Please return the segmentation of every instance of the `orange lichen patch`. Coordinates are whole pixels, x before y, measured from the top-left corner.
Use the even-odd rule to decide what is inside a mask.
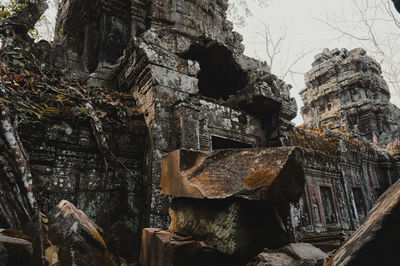
[[[325,154],[333,157],[337,155],[339,143],[339,139],[336,137],[330,137],[326,136],[325,129],[322,131],[311,131],[299,128],[293,128],[289,133],[289,137],[291,141],[293,146],[298,146],[309,150],[318,151]]]
[[[261,169],[248,175],[243,181],[244,184],[251,189],[266,188],[268,188],[276,179],[276,178],[279,174],[281,169],[274,170],[266,169]]]
[[[355,136],[348,133],[343,132],[343,133],[337,130],[333,131],[329,131],[324,128],[320,129],[311,128],[302,126],[292,129],[289,133],[289,137],[291,141],[293,146],[298,146],[308,150],[322,154],[332,158],[338,157],[344,147],[347,151],[356,152],[361,152],[361,149],[367,149],[368,152],[374,153],[377,150],[373,148],[371,144],[363,140],[356,139]]]

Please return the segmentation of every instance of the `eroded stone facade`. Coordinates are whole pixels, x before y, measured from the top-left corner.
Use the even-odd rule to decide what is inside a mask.
[[[294,125],[289,121],[296,116],[296,104],[289,94],[289,87],[269,72],[269,68],[255,60],[244,56],[240,41],[227,25],[222,7],[208,2],[209,7],[215,7],[214,12],[203,8],[197,9],[199,4],[185,2],[186,10],[196,10],[203,12],[205,17],[214,16],[214,30],[208,29],[207,18],[194,29],[181,26],[182,20],[174,26],[161,28],[157,23],[139,37],[135,37],[114,70],[115,75],[119,88],[133,93],[138,109],[144,116],[149,129],[152,142],[151,163],[151,187],[148,192],[151,197],[151,212],[149,224],[153,226],[168,226],[168,198],[160,194],[161,155],[182,148],[201,150],[207,150],[227,148],[247,148],[281,146],[282,139],[286,138],[286,132]],[[171,9],[171,13],[175,14],[179,10]],[[219,31],[223,32],[217,36],[212,34]]]
[[[111,148],[124,167],[113,168],[106,168],[103,163],[103,158],[99,153],[90,125],[82,121],[66,121],[54,124],[44,122],[34,122],[24,123],[20,128],[20,136],[29,155],[35,185],[39,193],[37,197],[41,211],[48,214],[61,200],[67,200],[72,202],[98,223],[105,231],[104,237],[113,253],[131,260],[137,258],[140,244],[143,219],[145,212],[145,202],[146,196],[143,191],[143,179],[145,168],[145,157],[147,137],[147,130],[145,124],[140,120],[133,122],[132,127],[120,129],[117,134],[114,128],[106,127],[107,134],[107,140]]]
[[[290,121],[296,116],[297,105],[289,93],[290,87],[271,73],[269,67],[258,61],[244,56],[241,36],[232,30],[232,24],[226,20],[227,1],[134,1],[64,0],[60,7],[57,21],[55,42],[51,44],[44,41],[38,43],[39,57],[44,73],[92,86],[106,86],[133,96],[131,108],[138,119],[145,122],[137,127],[121,129],[116,136],[111,128],[107,128],[107,139],[113,152],[129,169],[105,169],[90,127],[67,120],[54,125],[40,124],[29,124],[20,129],[23,140],[31,157],[34,179],[40,192],[41,208],[46,211],[56,204],[59,199],[66,199],[74,203],[106,230],[105,240],[111,243],[111,251],[132,261],[139,250],[136,237],[143,227],[149,226],[167,228],[169,224],[168,210],[171,197],[161,194],[160,184],[161,170],[161,156],[177,149],[212,150],[230,148],[276,147],[287,141],[287,131],[294,126]]]
[[[384,148],[400,136],[399,124],[400,110],[390,102],[390,94],[388,86],[383,78],[380,65],[372,58],[366,55],[366,51],[360,48],[349,51],[335,49],[331,51],[325,49],[322,53],[317,55],[312,65],[313,67],[305,76],[306,88],[300,92],[304,105],[301,111],[305,126],[316,127],[325,127],[335,131],[343,131],[351,133],[356,137],[365,137],[369,142],[373,142]]]
[[[326,131],[322,133],[303,129],[295,129],[289,134],[293,145],[299,146],[310,152],[305,154],[304,160],[305,186],[305,191],[298,204],[293,205],[291,216],[291,222],[294,240],[298,241],[315,243],[326,250],[332,250],[363,223],[368,212],[382,193],[398,179],[400,170],[397,157],[391,156],[384,150],[377,149],[370,143],[364,140],[355,139],[349,134],[337,133]]]
[[[303,129],[295,129],[290,133],[292,144],[313,150],[316,154],[312,156],[306,156],[304,167],[306,178],[305,192],[297,207],[293,209],[292,216],[295,228],[295,238],[304,241],[318,242],[327,249],[339,244],[354,230],[364,222],[366,215],[380,195],[399,178],[398,142],[400,110],[390,102],[390,95],[388,87],[382,76],[380,65],[373,59],[367,56],[365,50],[358,48],[350,51],[335,49],[331,51],[326,49],[320,54],[316,55],[311,69],[305,76],[307,88],[300,92],[304,105],[301,110],[304,121]]]

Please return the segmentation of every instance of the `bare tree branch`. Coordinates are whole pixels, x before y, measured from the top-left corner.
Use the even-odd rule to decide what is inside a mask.
[[[359,46],[361,46],[380,62],[382,66],[382,73],[387,81],[391,89],[400,93],[400,31],[395,29],[400,29],[400,22],[397,15],[393,11],[393,5],[391,0],[354,0],[350,3],[355,7],[347,9],[356,11],[349,16],[344,12],[339,16],[339,20],[325,19],[316,19],[338,34],[337,39],[347,37]],[[358,28],[353,28],[355,24]]]

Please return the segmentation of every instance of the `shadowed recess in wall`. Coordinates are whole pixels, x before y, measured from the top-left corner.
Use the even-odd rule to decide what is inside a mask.
[[[244,88],[247,83],[247,77],[240,67],[234,60],[231,52],[226,47],[213,42],[212,42],[204,46],[197,44],[192,45],[188,52],[187,52],[181,56],[185,59],[189,59],[199,61],[201,70],[199,74],[199,85],[200,94],[207,97],[226,100],[231,95]]]

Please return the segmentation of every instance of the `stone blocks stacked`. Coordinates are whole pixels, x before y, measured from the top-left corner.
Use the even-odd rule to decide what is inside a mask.
[[[203,241],[214,248],[217,252],[230,256],[237,256],[248,259],[257,254],[265,247],[272,248],[283,247],[289,240],[284,224],[289,210],[289,203],[297,201],[301,195],[304,185],[304,177],[301,164],[303,152],[300,148],[286,147],[284,148],[254,149],[234,149],[214,151],[177,150],[163,157],[161,186],[163,193],[174,197],[169,212],[171,220],[169,231],[180,235],[192,236],[196,241]],[[141,261],[146,265],[150,265],[149,261]],[[150,230],[146,229],[144,234],[148,235]],[[149,244],[144,241],[143,245]]]

